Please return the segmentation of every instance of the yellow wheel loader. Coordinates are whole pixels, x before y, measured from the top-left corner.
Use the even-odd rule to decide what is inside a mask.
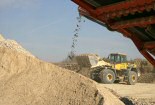
[[[108,58],[108,62],[107,62],[99,57],[98,55],[94,54],[83,54],[76,57],[77,63],[82,67],[90,67],[91,69],[90,78],[98,82],[101,82],[107,84],[111,84],[115,82],[125,82],[130,85],[134,85],[137,81],[138,76],[140,76],[140,72],[137,69],[135,64],[128,63],[127,60],[127,56],[125,54],[115,53],[111,53]]]

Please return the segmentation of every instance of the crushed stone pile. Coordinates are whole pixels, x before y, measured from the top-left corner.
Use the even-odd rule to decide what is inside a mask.
[[[35,56],[30,53],[30,52],[26,50],[19,44],[14,40],[11,40],[3,38],[3,37],[0,33],[0,47],[5,48],[3,47],[8,48],[14,50],[18,52],[24,53],[24,54],[28,56],[35,57]]]
[[[1,33],[0,35],[0,41],[4,41],[5,39],[2,35]]]
[[[97,88],[97,83],[81,75],[71,71],[64,69],[61,68],[49,63],[44,62],[32,56],[28,56],[28,54],[14,49],[14,45],[10,47],[2,46],[4,44],[1,44],[0,51],[0,105],[124,105],[121,101],[110,92],[106,89],[102,90]]]
[[[144,73],[146,74],[142,74],[138,79],[138,82],[141,83],[155,83],[155,73]]]

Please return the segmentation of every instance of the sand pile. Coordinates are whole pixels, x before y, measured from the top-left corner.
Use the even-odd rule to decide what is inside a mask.
[[[5,39],[2,35],[1,33],[0,35],[0,41],[4,41]]]
[[[0,33],[0,47],[5,48],[3,47],[8,48],[14,50],[18,52],[24,53],[25,55],[29,56],[34,57],[31,53],[26,50],[19,44],[15,41],[13,40],[5,39]]]
[[[101,91],[101,89],[97,90],[97,83],[81,75],[71,71],[63,69],[52,64],[47,63],[40,60],[34,57],[20,51],[17,51],[16,47],[11,48],[9,47],[1,46],[0,49],[0,105],[104,105],[123,105],[123,104],[120,100],[107,90]]]

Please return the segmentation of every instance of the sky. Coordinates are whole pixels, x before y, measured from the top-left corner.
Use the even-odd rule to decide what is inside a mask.
[[[77,21],[76,17],[79,15],[77,10],[78,6],[69,0],[12,0],[0,0],[0,33],[7,39],[11,39],[15,40],[34,55],[42,60],[50,62],[58,62],[64,60],[67,56],[71,50],[72,40],[74,33],[76,27]],[[77,44],[76,49],[76,54],[89,53],[94,53],[99,55],[102,57],[107,57],[111,53],[120,52],[128,55],[128,59],[143,58],[131,40],[125,37],[121,34],[116,32],[109,32],[106,28],[83,17],[84,22],[81,23],[81,30],[79,31],[79,35]]]

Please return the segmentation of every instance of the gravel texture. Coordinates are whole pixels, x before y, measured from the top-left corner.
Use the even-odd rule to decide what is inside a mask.
[[[108,90],[104,88],[99,88],[97,83],[81,75],[71,71],[64,69],[61,68],[53,64],[42,61],[36,58],[31,54],[14,41],[10,40],[4,40],[0,42],[0,105],[124,105],[121,101]]]

